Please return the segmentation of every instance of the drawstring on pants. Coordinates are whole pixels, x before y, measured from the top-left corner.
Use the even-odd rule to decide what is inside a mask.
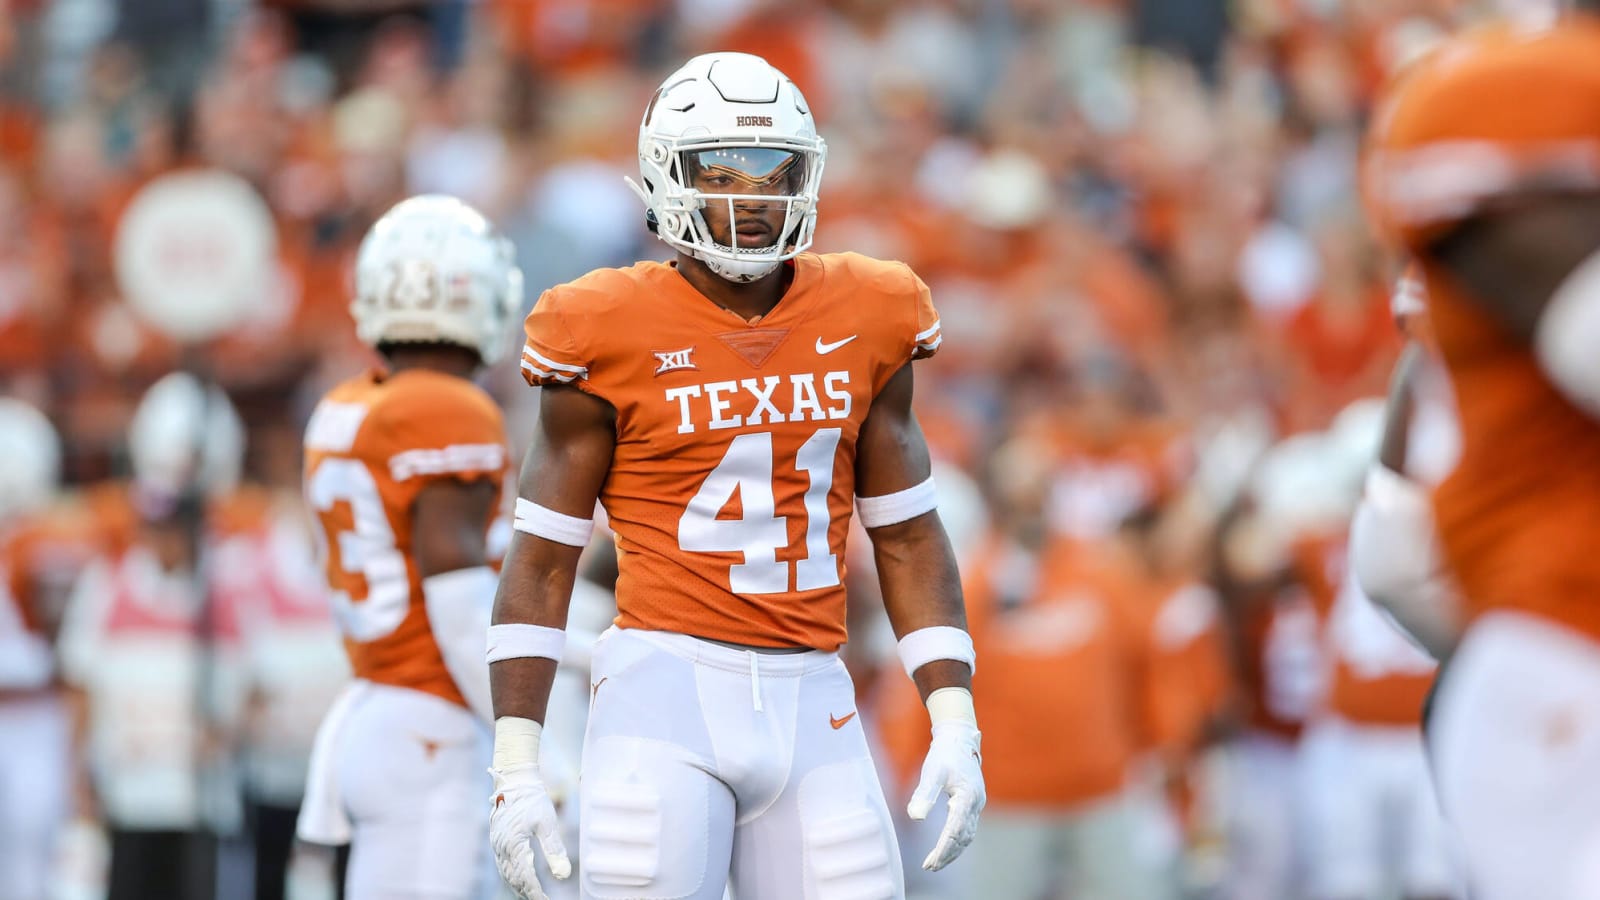
[[[763,712],[759,675],[758,653],[754,651],[746,651],[750,662],[750,675],[753,707],[756,712]]]

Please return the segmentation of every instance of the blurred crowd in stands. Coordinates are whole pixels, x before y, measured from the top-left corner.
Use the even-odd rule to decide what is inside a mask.
[[[490,214],[516,243],[532,304],[543,289],[597,267],[665,256],[622,176],[635,173],[638,119],[658,81],[690,54],[719,48],[762,54],[805,91],[828,145],[816,247],[906,260],[931,286],[947,340],[918,374],[918,414],[939,462],[981,663],[974,686],[984,727],[991,807],[969,861],[917,889],[945,897],[1073,897],[1321,897],[1300,834],[1308,766],[1296,748],[1301,730],[1337,713],[1336,607],[1346,582],[1339,548],[1377,432],[1375,408],[1401,344],[1388,304],[1394,274],[1358,211],[1357,159],[1374,95],[1390,72],[1477,11],[1460,0],[0,0],[0,390],[45,412],[64,447],[62,505],[97,534],[84,554],[57,554],[39,565],[58,587],[41,616],[62,628],[60,675],[91,695],[115,655],[80,642],[84,614],[60,606],[116,516],[96,500],[135,474],[128,436],[140,398],[167,373],[189,368],[220,385],[240,418],[239,482],[258,492],[250,552],[284,583],[270,604],[287,622],[318,588],[296,517],[302,431],[312,403],[335,381],[373,363],[348,318],[351,257],[367,226],[398,199],[419,192],[453,193]],[[245,324],[210,344],[183,348],[144,323],[125,302],[112,252],[120,216],[139,187],[166,172],[208,166],[241,175],[266,199],[277,229],[276,275],[260,284]],[[870,578],[858,578],[859,636],[850,650],[893,794],[909,789],[926,724],[908,682],[883,666]],[[294,747],[273,771],[270,738],[310,730],[257,718],[267,707],[244,702],[210,740],[254,751],[269,806],[294,806]],[[487,377],[519,440],[528,433],[537,398],[508,361]],[[315,723],[337,670],[278,704]],[[1403,644],[1365,674],[1427,676]],[[253,697],[294,681],[259,650]],[[1408,683],[1393,718],[1414,732],[1421,693]],[[1407,888],[1398,868],[1382,893],[1342,897],[1450,896]],[[210,635],[251,634],[248,618],[207,623]],[[196,828],[181,816],[149,827]]]

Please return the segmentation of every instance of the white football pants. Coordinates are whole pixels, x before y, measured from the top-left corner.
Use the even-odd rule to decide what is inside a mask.
[[[591,676],[594,692],[584,747],[580,785],[580,872],[582,896],[594,900],[721,900],[727,885],[737,900],[898,900],[905,895],[893,827],[856,711],[853,684],[836,653],[763,654],[741,651],[678,634],[611,629],[596,644]]]
[[[4,900],[43,900],[54,861],[57,835],[65,823],[68,809],[70,745],[68,713],[60,696],[45,693],[29,696],[17,696],[0,700],[0,897]]]
[[[1441,803],[1462,841],[1472,895],[1477,900],[1597,900],[1600,896],[1600,645],[1588,637],[1542,619],[1512,612],[1494,612],[1475,621],[1443,673],[1430,736]]]
[[[1232,742],[1224,752],[1220,789],[1227,812],[1228,867],[1222,895],[1230,900],[1292,900],[1299,895],[1295,888],[1301,877],[1303,864],[1302,835],[1296,807],[1296,744],[1282,737],[1260,732],[1248,732]]]
[[[1329,718],[1309,727],[1302,739],[1301,754],[1309,895],[1315,900],[1354,900],[1398,894],[1404,897],[1461,897],[1458,868],[1431,779],[1419,728],[1360,725]]]
[[[1091,898],[1095,900],[1175,900],[1178,896],[1177,860],[1156,830],[1164,811],[1157,806],[1158,800],[1131,784],[1113,796],[1069,812],[1006,809],[986,810],[983,824],[967,854],[972,857],[967,889],[959,895],[964,898]]]
[[[490,781],[491,734],[468,709],[426,693],[358,680],[336,702],[319,730],[298,830],[302,839],[321,844],[352,844],[346,880],[346,900],[476,900],[495,896],[500,886],[487,840]]]

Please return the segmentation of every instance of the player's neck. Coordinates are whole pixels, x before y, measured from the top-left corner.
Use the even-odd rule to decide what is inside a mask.
[[[389,371],[394,374],[413,369],[430,370],[471,380],[481,364],[479,358],[475,352],[464,347],[442,344],[420,344],[416,345],[394,345],[385,348],[383,355]]]
[[[696,290],[708,299],[746,320],[751,321],[770,313],[787,291],[793,279],[793,266],[782,263],[769,274],[751,282],[737,283],[724,278],[712,271],[699,260],[681,253],[677,262],[678,271]]]

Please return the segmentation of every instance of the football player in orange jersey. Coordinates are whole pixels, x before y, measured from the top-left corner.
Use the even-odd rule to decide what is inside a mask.
[[[1461,590],[1467,628],[1442,676],[1429,733],[1442,805],[1462,835],[1475,898],[1594,898],[1600,890],[1600,593],[1600,316],[1600,16],[1591,3],[1545,27],[1498,26],[1448,42],[1402,77],[1375,120],[1365,182],[1372,211],[1400,250],[1416,261],[1424,277],[1431,324],[1455,394],[1462,439],[1460,462],[1432,497],[1444,559]]]
[[[598,270],[543,294],[527,321],[522,370],[541,391],[539,428],[522,475],[515,536],[506,562],[489,642],[496,725],[491,843],[503,876],[526,898],[546,896],[534,875],[535,840],[558,876],[570,870],[537,760],[546,700],[563,644],[568,597],[598,499],[614,529],[620,557],[616,622],[592,652],[593,695],[580,780],[580,889],[584,897],[720,899],[727,885],[741,898],[904,897],[899,850],[838,649],[846,637],[842,563],[853,505],[872,539],[886,606],[905,666],[926,700],[934,735],[908,813],[920,820],[946,795],[949,818],[924,867],[943,868],[971,841],[984,800],[977,725],[969,687],[973,660],[954,557],[936,511],[927,447],[912,412],[912,361],[938,350],[941,330],[926,287],[906,266],[848,254],[809,254],[825,150],[804,99],[789,79],[758,57],[719,52],[696,57],[667,79],[645,110],[638,147],[648,224],[679,254],[674,262]]]
[[[502,416],[492,399],[469,379],[502,352],[521,302],[521,275],[508,244],[479,213],[452,197],[429,195],[400,202],[373,226],[358,252],[352,312],[360,339],[378,349],[387,364],[336,386],[317,406],[306,429],[305,493],[316,515],[332,600],[356,680],[334,705],[319,731],[298,829],[301,838],[317,844],[352,844],[345,894],[352,898],[469,898],[490,896],[498,886],[488,859],[482,798],[488,793],[489,697],[482,647],[497,576],[487,563],[487,532],[496,513],[508,458]]]

